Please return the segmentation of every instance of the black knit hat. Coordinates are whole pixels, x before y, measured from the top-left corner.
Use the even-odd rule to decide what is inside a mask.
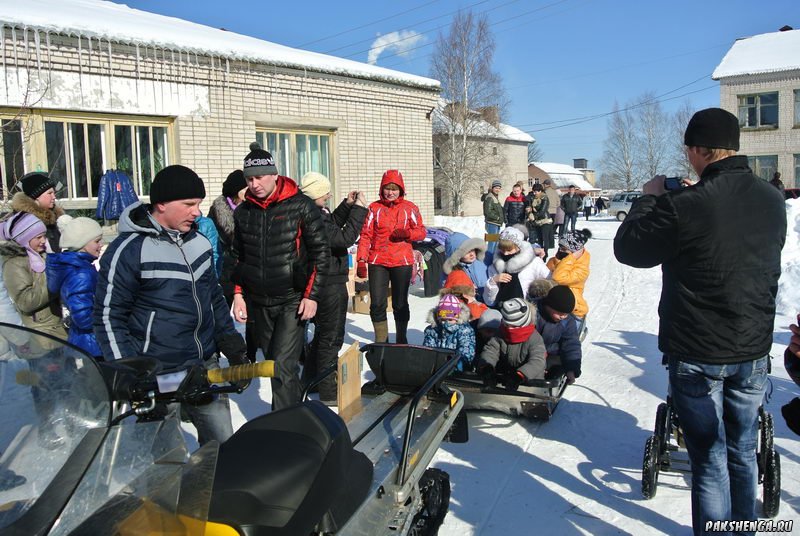
[[[548,306],[558,312],[566,314],[572,313],[575,307],[576,300],[573,292],[569,287],[562,285],[558,285],[553,287],[542,301],[543,304]]]
[[[243,167],[244,178],[255,176],[272,175],[278,174],[277,168],[274,162],[272,155],[267,151],[263,150],[257,142],[250,143],[250,153],[245,157]]]
[[[21,189],[30,198],[35,199],[47,191],[48,189],[57,187],[57,183],[45,174],[38,172],[33,172],[25,175],[20,179]]]
[[[166,203],[172,201],[186,199],[203,199],[206,195],[204,184],[201,178],[190,168],[180,165],[172,165],[164,168],[157,173],[151,185],[150,192],[150,200],[152,204],[159,203]]]
[[[238,192],[247,187],[247,183],[242,170],[237,169],[231,172],[223,183],[222,186],[222,195],[231,198],[235,198]]]
[[[687,146],[728,149],[738,151],[740,146],[739,142],[740,130],[737,117],[728,111],[718,108],[708,108],[695,113],[690,120],[687,126],[684,137],[684,144]]]

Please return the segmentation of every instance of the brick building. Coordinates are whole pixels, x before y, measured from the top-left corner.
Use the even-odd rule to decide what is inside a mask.
[[[797,187],[800,183],[800,31],[786,27],[781,31],[758,35],[737,40],[714,71],[712,78],[720,82],[720,106],[738,116],[741,130],[740,152],[749,156],[751,167],[756,174],[769,181],[775,171],[780,171],[785,187]]]
[[[337,199],[353,189],[366,190],[369,199],[377,198],[380,177],[385,169],[396,168],[403,171],[410,199],[419,205],[425,219],[433,216],[433,181],[430,113],[438,99],[439,82],[362,63],[291,48],[170,17],[165,17],[98,0],[27,0],[23,2],[0,0],[0,61],[0,118],[3,128],[1,165],[3,198],[8,198],[19,175],[34,170],[47,171],[65,185],[60,203],[67,208],[94,208],[99,177],[109,168],[123,169],[131,175],[137,192],[146,198],[153,175],[165,165],[179,163],[195,169],[206,181],[209,192],[206,204],[219,194],[225,176],[240,165],[250,142],[256,139],[275,156],[280,172],[297,179],[310,169],[330,175]]]

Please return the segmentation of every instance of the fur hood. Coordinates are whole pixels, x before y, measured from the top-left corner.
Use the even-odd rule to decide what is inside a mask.
[[[534,260],[535,254],[532,245],[528,242],[523,242],[519,244],[520,251],[507,261],[503,260],[501,253],[498,249],[496,253],[493,265],[498,274],[507,273],[519,273]]]
[[[19,245],[16,241],[10,240],[0,240],[0,257],[7,259],[20,256],[27,256],[27,250],[23,246]]]
[[[208,215],[213,221],[221,237],[224,244],[232,244],[234,239],[234,230],[235,226],[234,219],[234,211],[231,209],[225,196],[219,196],[214,200],[210,209]]]
[[[23,192],[17,192],[13,197],[11,201],[11,207],[14,212],[24,212],[29,213],[37,217],[48,227],[55,225],[58,218],[64,214],[64,210],[57,205],[52,209],[45,209],[39,206],[36,201],[28,196]]]
[[[479,238],[469,238],[465,235],[460,233],[453,233],[448,240],[446,246],[446,253],[447,257],[443,264],[443,270],[445,274],[449,274],[455,266],[459,264],[461,258],[472,250],[477,250],[477,260],[474,262],[483,261],[487,249],[487,245],[485,241]]]
[[[470,322],[470,313],[469,309],[463,302],[460,306],[460,312],[459,316],[458,321],[455,325],[464,324]],[[429,311],[427,317],[427,321],[430,325],[437,326],[441,326],[440,322],[436,319],[436,309],[435,307]]]

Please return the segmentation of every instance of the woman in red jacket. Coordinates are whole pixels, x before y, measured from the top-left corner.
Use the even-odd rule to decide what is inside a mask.
[[[397,343],[407,344],[407,327],[410,315],[408,301],[408,295],[414,259],[411,242],[425,239],[426,233],[418,207],[404,198],[405,190],[402,174],[397,170],[388,170],[383,175],[379,193],[380,199],[370,204],[367,219],[362,229],[357,256],[357,274],[361,279],[368,276],[370,292],[370,316],[373,323],[376,342],[388,342],[387,300],[389,285],[391,281],[393,311],[395,322]]]

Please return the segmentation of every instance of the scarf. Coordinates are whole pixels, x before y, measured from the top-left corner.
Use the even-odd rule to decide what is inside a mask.
[[[527,341],[535,331],[535,326],[533,323],[526,326],[514,327],[507,326],[505,323],[501,323],[499,334],[502,339],[509,344],[518,344]]]

